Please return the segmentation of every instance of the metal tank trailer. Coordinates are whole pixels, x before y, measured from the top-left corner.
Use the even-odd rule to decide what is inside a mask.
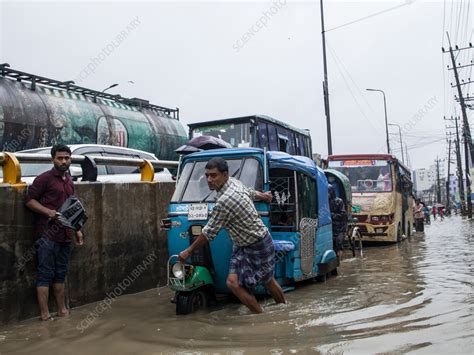
[[[12,69],[6,64],[0,64],[0,150],[13,152],[33,148],[48,146],[58,143],[71,144],[106,144],[127,147],[152,152],[161,160],[177,160],[175,149],[187,142],[187,132],[179,120],[179,110],[151,104],[147,100],[123,98],[119,95],[114,95],[77,86],[72,82],[64,82],[46,78]]]

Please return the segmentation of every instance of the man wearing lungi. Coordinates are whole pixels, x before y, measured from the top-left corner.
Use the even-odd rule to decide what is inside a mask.
[[[203,229],[201,235],[194,241],[192,245],[179,254],[180,261],[183,262],[190,257],[192,253],[216,237],[221,228],[225,228],[234,244],[232,253],[227,281],[227,286],[253,313],[262,313],[263,311],[252,292],[258,284],[263,284],[278,304],[286,302],[283,291],[274,278],[275,252],[271,235],[256,211],[253,200],[262,200],[270,204],[272,197],[271,192],[262,193],[246,187],[239,180],[229,177],[227,161],[218,157],[210,159],[205,168],[205,173],[208,185],[211,190],[217,191],[217,199],[207,224]]]

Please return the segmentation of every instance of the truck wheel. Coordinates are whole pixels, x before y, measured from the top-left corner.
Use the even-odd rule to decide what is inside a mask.
[[[206,303],[206,293],[202,290],[198,289],[193,291],[187,292],[178,292],[176,296],[176,315],[184,315],[192,313],[196,311],[201,308],[205,307]]]

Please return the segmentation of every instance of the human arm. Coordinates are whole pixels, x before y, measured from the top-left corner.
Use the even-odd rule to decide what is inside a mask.
[[[337,200],[335,204],[336,205],[334,211],[331,211],[331,217],[333,221],[344,221],[347,217],[347,212],[346,212],[344,204],[342,200]]]
[[[271,191],[263,192],[255,191],[255,194],[253,200],[256,201],[263,201],[267,203],[271,203],[273,196]]]
[[[40,175],[35,179],[33,183],[28,189],[25,200],[25,206],[34,212],[45,216],[52,219],[56,218],[56,211],[48,208],[44,206],[39,202],[47,189],[48,183],[47,179],[44,175]]]
[[[207,243],[208,243],[208,239],[202,234],[200,234],[194,242],[187,248],[186,249],[179,253],[179,258],[180,262],[184,263],[186,259],[188,259],[195,250],[199,250],[202,247]]]
[[[195,241],[191,245],[191,246],[182,251],[179,255],[180,261],[183,262],[191,255],[193,251],[199,249],[209,241],[213,240],[217,235],[220,230],[224,225],[227,219],[228,214],[225,208],[218,202],[214,207],[210,215],[208,223],[203,228],[201,233]]]
[[[56,211],[45,207],[35,199],[31,198],[33,199],[29,199],[26,203],[26,207],[27,207],[34,212],[47,216],[49,218],[53,219],[57,217]]]

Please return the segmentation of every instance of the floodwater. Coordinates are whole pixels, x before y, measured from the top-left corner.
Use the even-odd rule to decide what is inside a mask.
[[[46,322],[31,320],[0,329],[0,353],[21,352],[40,354],[85,354],[133,353],[138,354],[212,353],[233,354],[291,354],[295,353],[348,354],[398,353],[474,354],[473,280],[474,242],[474,224],[455,216],[426,226],[424,235],[416,235],[397,245],[366,248],[362,257],[352,258],[348,251],[339,269],[339,276],[330,278],[324,283],[306,284],[287,294],[288,304],[276,306],[270,299],[262,301],[265,311],[262,315],[251,315],[241,304],[229,303],[213,309],[206,309],[188,316],[176,316],[174,305],[170,303],[171,292],[164,288],[118,298],[90,324],[83,321],[97,307],[97,303],[75,308],[69,318]]]

